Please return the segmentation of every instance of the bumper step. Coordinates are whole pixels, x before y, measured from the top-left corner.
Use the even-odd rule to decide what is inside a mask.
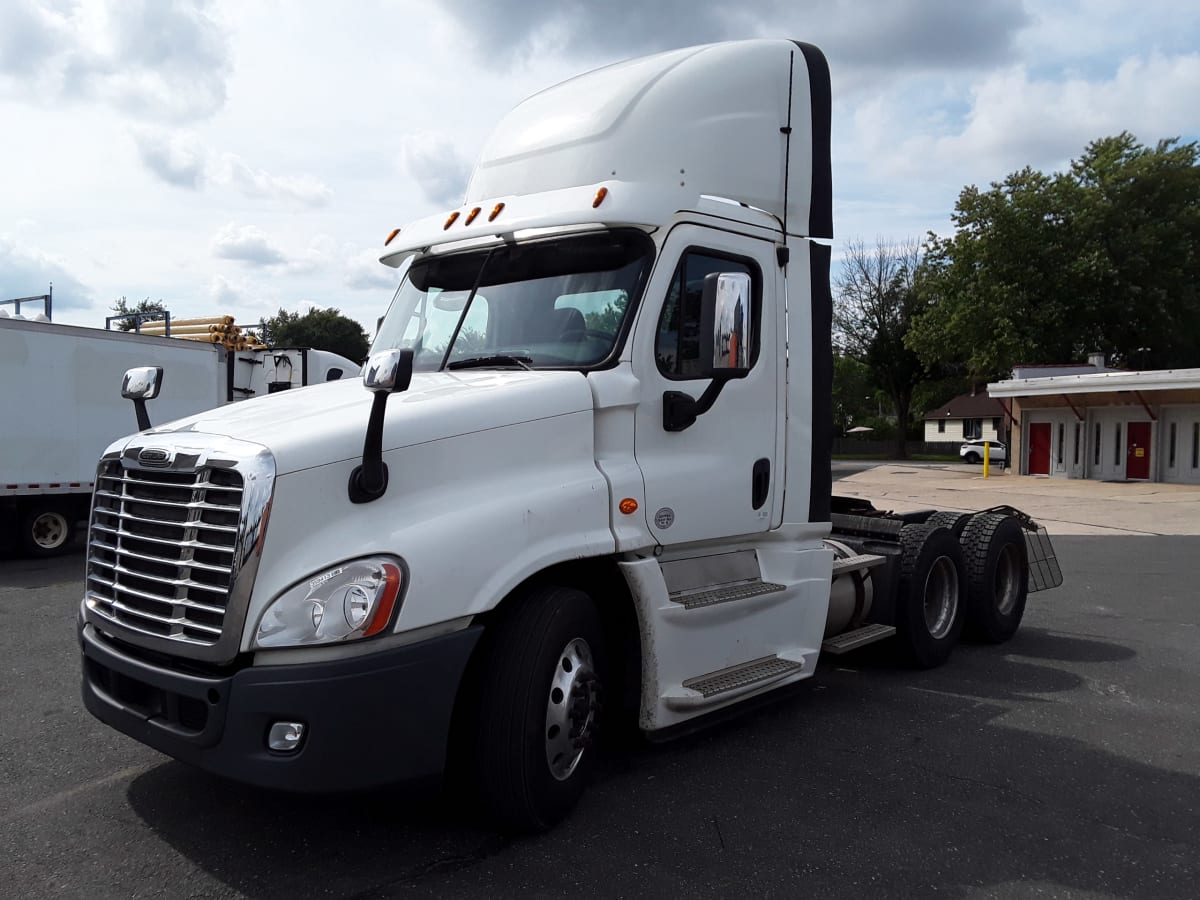
[[[750,582],[740,582],[693,592],[672,593],[669,599],[689,610],[784,591],[785,585],[755,580]]]
[[[893,636],[896,632],[896,627],[880,624],[869,624],[860,628],[840,634],[822,642],[822,652],[834,655],[840,655],[861,647]]]
[[[782,680],[803,670],[804,661],[787,659],[775,654],[685,680],[682,685],[685,692],[673,695],[668,694],[664,699],[668,705],[677,708],[693,708],[702,706],[755,690],[768,684]]]

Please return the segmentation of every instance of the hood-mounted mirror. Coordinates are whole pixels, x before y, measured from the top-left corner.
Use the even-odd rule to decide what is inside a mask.
[[[388,469],[382,458],[383,428],[387,399],[390,394],[407,390],[411,382],[413,369],[413,350],[392,350],[372,353],[362,371],[363,386],[374,394],[364,445],[362,461],[351,473],[348,486],[349,499],[354,503],[366,503],[382,497],[388,486]]]
[[[153,399],[159,395],[164,375],[163,367],[138,367],[127,370],[122,380],[121,393],[123,398],[133,401],[139,431],[147,431],[151,426],[146,405],[147,400]]]

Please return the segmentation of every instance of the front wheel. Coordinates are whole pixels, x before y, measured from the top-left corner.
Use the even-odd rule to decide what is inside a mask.
[[[907,525],[901,531],[901,575],[897,597],[896,624],[900,650],[905,661],[918,668],[931,668],[944,663],[959,640],[963,629],[965,584],[963,552],[953,532],[944,527],[924,525]]]
[[[64,552],[69,547],[74,531],[72,516],[65,507],[51,503],[38,503],[30,507],[22,519],[21,538],[22,547],[26,554],[36,557],[50,557]]]
[[[605,664],[602,625],[593,601],[584,593],[561,586],[535,589],[493,627],[483,651],[477,726],[473,749],[476,787],[490,815],[504,830],[542,832],[565,817],[581,796],[592,768]]]
[[[963,457],[964,461],[969,464],[977,464],[981,462],[981,456],[976,453],[972,452],[967,454]]]

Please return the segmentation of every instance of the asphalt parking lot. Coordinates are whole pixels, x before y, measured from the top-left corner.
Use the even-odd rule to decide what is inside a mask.
[[[79,704],[74,619],[81,586],[82,555],[47,563],[0,561],[0,897],[457,897],[662,896],[971,897],[1195,897],[1200,870],[1200,615],[1197,609],[1200,537],[1086,534],[1055,537],[1067,581],[1059,590],[1031,596],[1023,630],[1005,647],[962,646],[944,668],[928,672],[897,671],[878,653],[843,657],[772,703],[692,738],[613,753],[577,812],[553,833],[506,840],[476,824],[469,809],[400,793],[310,800],[233,786],[174,762],[94,722]]]

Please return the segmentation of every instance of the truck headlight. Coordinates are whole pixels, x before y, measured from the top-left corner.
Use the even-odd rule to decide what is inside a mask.
[[[402,570],[397,561],[386,557],[371,557],[344,563],[308,578],[281,594],[266,609],[257,628],[254,643],[257,648],[273,648],[335,643],[371,637],[382,633],[393,620],[403,578]]]

